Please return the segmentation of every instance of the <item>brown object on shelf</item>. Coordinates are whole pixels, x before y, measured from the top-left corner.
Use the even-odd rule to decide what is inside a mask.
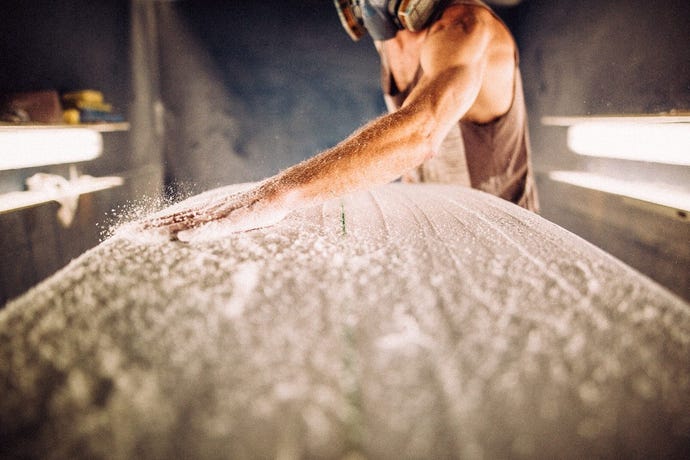
[[[57,91],[53,90],[8,94],[0,96],[0,120],[11,122],[21,122],[62,123],[62,110],[59,96]]]

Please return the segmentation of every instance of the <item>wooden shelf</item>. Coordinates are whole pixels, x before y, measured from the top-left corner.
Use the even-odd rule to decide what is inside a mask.
[[[67,199],[78,199],[79,196],[121,186],[124,182],[122,178],[117,176],[96,178],[88,176],[83,176],[76,179],[66,182],[67,188],[51,190],[40,190],[18,191],[0,194],[0,214],[6,213],[33,206],[53,201],[60,202]]]
[[[581,123],[598,122],[633,123],[690,123],[690,112],[673,112],[671,113],[649,114],[640,114],[622,115],[622,114],[582,116],[546,116],[541,119],[542,124],[549,126],[562,126],[566,127]]]
[[[578,171],[552,171],[547,174],[549,179],[557,182],[564,183],[586,189],[593,190],[645,202],[672,209],[676,211],[682,211],[683,216],[690,212],[690,193],[678,187],[669,186],[661,183],[623,180],[598,174]]]
[[[63,124],[29,123],[0,123],[0,131],[32,130],[51,129],[88,129],[100,132],[109,132],[128,131],[131,125],[127,122],[116,122],[114,123],[104,122],[102,123]]]

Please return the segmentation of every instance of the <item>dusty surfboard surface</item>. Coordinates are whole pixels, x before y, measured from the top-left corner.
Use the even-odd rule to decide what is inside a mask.
[[[189,244],[137,235],[121,235],[107,240],[0,311],[0,458],[337,458],[682,458],[690,441],[690,306],[612,257],[540,217],[481,192],[448,186],[393,184],[294,213],[277,226]]]

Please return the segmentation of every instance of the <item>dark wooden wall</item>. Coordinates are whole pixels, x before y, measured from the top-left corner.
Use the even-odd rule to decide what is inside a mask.
[[[3,232],[3,237],[0,241],[0,251],[2,258],[0,265],[0,305],[21,294],[27,289],[52,274],[88,249],[97,245],[103,236],[107,234],[108,223],[117,221],[115,215],[112,211],[113,207],[127,200],[132,192],[128,186],[82,195],[79,199],[77,211],[73,221],[69,227],[63,226],[56,217],[60,205],[55,201],[14,211],[0,214],[0,227]]]

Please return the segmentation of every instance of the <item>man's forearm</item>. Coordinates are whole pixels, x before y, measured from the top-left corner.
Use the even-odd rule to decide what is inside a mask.
[[[369,123],[336,146],[285,170],[267,182],[267,186],[276,187],[276,192],[284,197],[291,204],[301,206],[320,203],[326,200],[348,193],[393,181],[410,169],[418,165],[433,154],[430,123],[422,113],[411,108],[383,116]]]

